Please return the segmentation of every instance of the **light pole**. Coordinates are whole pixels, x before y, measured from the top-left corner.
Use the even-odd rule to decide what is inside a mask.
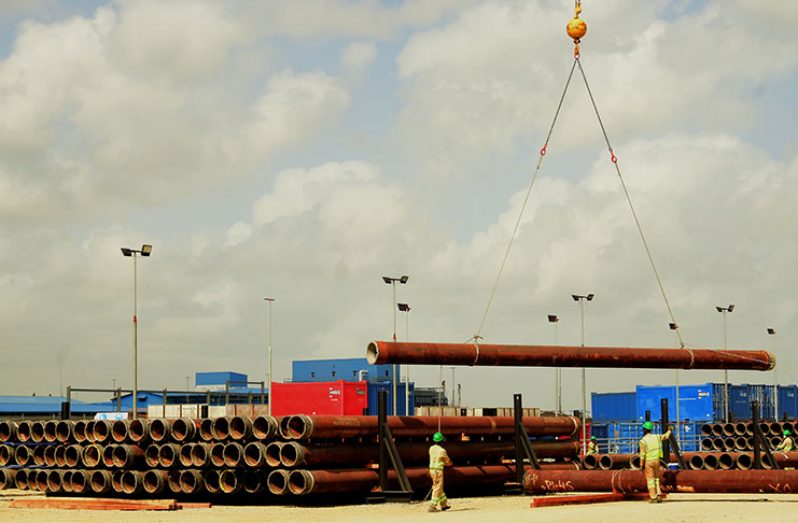
[[[556,412],[558,416],[562,414],[562,396],[561,367],[557,367],[555,371],[555,388],[556,408]],[[557,315],[550,314],[548,316],[548,322],[554,324],[554,340],[555,346],[559,345],[558,340],[558,325],[559,319]]]
[[[676,385],[675,390],[675,397],[676,403],[675,407],[676,419],[676,436],[677,441],[680,441],[679,437],[680,433],[680,420],[681,422],[680,413],[680,369],[676,369],[675,374],[675,381]],[[677,331],[678,327],[677,323],[669,323],[669,328],[673,331]]]
[[[385,283],[392,285],[392,299],[391,308],[393,315],[393,334],[392,338],[395,343],[397,341],[396,330],[397,319],[395,303],[396,305],[396,283],[406,284],[410,276],[404,275],[398,278],[385,276],[381,277]],[[392,381],[393,415],[398,415],[397,388],[397,365],[393,364]]]
[[[133,351],[133,419],[137,418],[137,398],[138,394],[137,373],[137,275],[137,255],[144,257],[149,257],[152,252],[152,245],[144,244],[139,250],[123,247],[121,248],[122,254],[126,257],[132,257],[133,261],[133,314],[132,319],[133,335],[132,339]]]
[[[734,309],[734,304],[730,304],[728,307],[716,306],[716,310],[723,315],[723,330],[724,350],[728,349],[727,344],[727,313],[731,313]],[[724,368],[724,423],[729,423],[729,405],[728,382],[728,370]]]
[[[457,406],[455,398],[456,398],[455,387],[455,375],[456,367],[451,367],[452,375],[452,406],[455,407]]]
[[[774,364],[773,374],[774,392],[774,421],[777,422],[779,421],[779,411],[778,406],[779,394],[778,387],[777,368]],[[774,328],[767,328],[767,333],[769,336],[773,336],[777,333]],[[774,341],[771,341],[770,348],[771,352],[775,352],[773,350]],[[771,340],[775,340],[772,337]]]
[[[409,384],[410,384],[409,377],[409,364],[407,364],[405,374],[405,415],[408,416],[413,415],[414,411],[414,404],[412,410],[410,405]],[[397,306],[399,311],[405,313],[406,341],[409,341],[409,312],[412,310],[408,303],[398,303]]]
[[[273,381],[272,358],[272,304],[277,299],[269,297],[264,297],[264,299],[268,305],[268,362],[269,384],[269,390],[268,415],[272,416],[272,400],[273,396],[272,392]]]
[[[582,451],[583,455],[586,454],[586,400],[587,396],[586,387],[586,371],[584,367],[581,370],[582,392],[582,410],[581,414],[582,434]],[[579,295],[573,294],[572,298],[579,303],[580,307],[581,329],[581,346],[585,347],[584,338],[584,321],[585,301],[592,301],[595,295],[591,293],[586,295]]]

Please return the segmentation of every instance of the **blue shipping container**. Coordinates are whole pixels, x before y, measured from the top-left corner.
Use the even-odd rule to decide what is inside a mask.
[[[679,387],[679,415],[682,420],[697,421],[710,421],[714,419],[713,390],[712,384],[705,384],[701,385],[683,385]],[[640,422],[645,421],[645,412],[650,411],[652,420],[658,420],[661,416],[661,399],[665,397],[668,401],[668,414],[669,420],[676,420],[676,386],[637,386],[636,393],[636,419]]]
[[[628,422],[635,421],[636,417],[636,392],[622,392],[620,393],[591,393],[591,417],[594,422],[605,422],[609,421],[622,422]]]
[[[369,365],[366,358],[345,358],[341,359],[303,360],[294,361],[292,365],[292,382],[322,382],[343,380],[348,381],[392,381],[394,365]],[[400,366],[397,365],[397,380],[401,381],[401,375]]]
[[[394,415],[393,410],[393,398],[392,391],[393,387],[391,382],[368,382],[368,405],[366,415],[378,415],[378,393],[383,390],[387,392],[387,415]],[[415,404],[414,383],[409,383],[409,404],[412,408],[407,412],[405,408],[405,389],[406,383],[397,383],[397,405],[398,415],[414,415],[413,406]]]
[[[791,420],[798,418],[798,386],[794,385],[783,386],[779,385],[778,388],[778,415],[779,419],[783,419],[785,416]]]

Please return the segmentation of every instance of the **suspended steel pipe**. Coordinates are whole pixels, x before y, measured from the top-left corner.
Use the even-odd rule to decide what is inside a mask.
[[[425,416],[389,416],[388,424],[394,437],[428,437],[438,430],[445,434],[495,435],[514,433],[514,417],[476,417],[454,416],[445,417]],[[284,418],[281,422],[281,434],[287,439],[373,437],[377,435],[377,416],[314,416],[297,415]],[[523,417],[523,423],[530,436],[573,436],[578,433],[580,426],[579,418],[573,417]]]
[[[620,368],[704,369],[749,370],[772,370],[775,366],[775,356],[767,351],[755,350],[669,349],[563,346],[506,345],[465,343],[400,342],[375,341],[367,346],[367,357],[370,364],[454,365],[473,366],[496,366]]]
[[[675,471],[667,470],[662,472],[660,479],[662,492],[701,493],[776,493],[795,492],[798,487],[798,470],[731,470],[699,471],[687,470]],[[528,493],[537,494],[564,492],[613,492],[628,493],[647,492],[645,476],[639,471],[620,470],[614,471],[582,471],[578,472],[539,470],[528,470],[524,477],[524,488]]]

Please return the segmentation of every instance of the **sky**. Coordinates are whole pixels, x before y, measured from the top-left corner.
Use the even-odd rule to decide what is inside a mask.
[[[565,27],[574,10],[570,0],[310,0],[249,2],[244,1],[3,1],[0,15],[0,394],[56,394],[65,387],[132,386],[133,263],[119,248],[153,244],[153,254],[137,262],[139,388],[182,388],[193,372],[230,370],[267,380],[268,309],[263,297],[273,297],[272,334],[275,380],[290,379],[292,360],[364,356],[369,341],[393,336],[393,296],[381,276],[410,276],[396,296],[413,309],[399,318],[398,339],[462,343],[476,334],[573,59]],[[580,58],[685,342],[692,347],[723,348],[723,318],[714,307],[736,304],[727,318],[727,347],[772,349],[782,383],[798,383],[798,241],[798,117],[798,40],[792,37],[798,12],[780,0],[730,0],[722,2],[584,0],[582,18],[589,24]],[[556,335],[546,315],[558,314],[557,343],[580,343],[580,311],[571,294],[596,294],[585,310],[586,345],[678,348],[667,311],[582,82],[574,77],[481,334],[490,343],[552,344]],[[553,368],[456,368],[464,405],[511,406],[513,393],[523,393],[525,406],[554,407]],[[590,369],[586,383],[591,392],[632,391],[636,384],[672,384],[674,370]],[[564,407],[580,408],[579,369],[565,369]],[[681,383],[722,382],[722,371],[684,371]],[[435,386],[439,367],[412,367],[410,373],[420,386]],[[731,382],[773,383],[773,373],[731,371]]]

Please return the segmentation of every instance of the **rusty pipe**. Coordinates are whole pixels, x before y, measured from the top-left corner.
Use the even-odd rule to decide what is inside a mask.
[[[122,469],[133,468],[141,464],[144,460],[144,451],[139,446],[131,445],[116,445],[113,451],[112,458],[112,462],[114,467]]]
[[[496,366],[622,368],[699,369],[754,370],[772,370],[775,366],[775,356],[769,352],[760,350],[667,349],[602,347],[506,345],[463,343],[395,342],[375,341],[367,346],[367,359],[370,364],[454,365],[473,366]]]
[[[710,437],[714,435],[712,427],[712,424],[706,423],[708,424],[703,424],[701,427],[701,435],[706,437]]]
[[[24,467],[29,464],[33,457],[33,453],[30,448],[26,445],[20,445],[16,447],[14,457],[15,455],[15,461],[19,466]]]
[[[167,487],[171,493],[176,494],[182,494],[181,481],[181,471],[177,470],[169,470],[167,476]]]
[[[216,442],[211,444],[210,453],[210,459],[211,465],[218,468],[222,468],[225,464],[224,455],[225,444],[220,442]]]
[[[798,470],[729,470],[707,471],[680,470],[676,471],[663,470],[660,476],[660,483],[662,492],[716,493],[776,493],[795,492],[798,487]],[[642,472],[625,470],[611,471],[581,471],[577,472],[534,470],[528,470],[524,477],[524,488],[528,493],[537,494],[560,492],[607,492],[634,493],[647,491],[645,476]]]
[[[266,456],[267,446],[257,441],[253,441],[245,445],[243,449],[243,459],[246,466],[252,468],[258,468],[266,465]]]
[[[202,471],[204,484],[206,489],[209,494],[213,495],[221,493],[220,484],[220,471],[216,469],[207,469]]]
[[[15,487],[16,485],[15,477],[18,471],[14,469],[0,468],[0,490],[2,490]]]
[[[171,432],[172,420],[160,418],[156,418],[151,421],[150,426],[150,436],[153,442],[158,443],[167,442]]]
[[[298,495],[333,493],[354,493],[371,491],[379,482],[379,476],[377,470],[365,469],[314,470],[297,469],[290,472],[288,478],[288,488],[291,493]],[[505,482],[510,481],[515,477],[514,466],[491,465],[475,467],[450,467],[444,470],[446,489],[452,493],[460,490],[479,489],[483,491],[491,487],[503,488]],[[428,468],[406,468],[407,477],[414,488],[421,491],[432,486]],[[396,473],[390,470],[388,476],[392,483],[396,483]],[[562,473],[578,474],[583,472],[572,471]]]
[[[714,450],[714,448],[713,439],[709,437],[704,437],[703,439],[702,437],[700,444],[702,452],[703,451],[710,451]]]
[[[258,494],[264,491],[266,487],[266,479],[263,472],[259,470],[247,469],[243,471],[241,481],[243,492],[251,495]]]
[[[0,445],[0,467],[4,467],[12,463],[14,457],[13,448],[12,446],[3,444],[4,445]]]
[[[748,431],[746,422],[738,422],[734,424],[734,431],[736,436],[746,436]]]
[[[95,420],[92,433],[94,438],[94,442],[101,444],[107,443],[111,437],[111,433],[113,424],[110,420]]]
[[[82,443],[87,442],[87,430],[86,432],[87,423],[83,420],[79,420],[74,422],[72,429],[72,435],[77,443]]]
[[[514,418],[509,416],[503,417],[471,417],[451,416],[447,417],[425,416],[388,416],[388,424],[394,437],[429,437],[439,429],[445,435],[485,435],[512,434],[514,430]],[[317,416],[295,415],[283,419],[285,432],[281,424],[281,433],[287,439],[374,437],[377,433],[377,416]],[[573,436],[579,431],[580,423],[577,417],[523,417],[523,423],[530,436]]]
[[[181,445],[179,455],[179,460],[181,467],[185,468],[189,468],[193,466],[193,452],[194,444],[192,443]]]
[[[146,466],[149,468],[156,468],[160,465],[159,456],[160,446],[155,444],[150,444],[145,449],[145,454],[144,458]]]
[[[29,483],[29,479],[30,469],[21,468],[23,469],[17,469],[14,478],[14,483],[16,488],[20,490],[29,490],[30,486]]]
[[[69,469],[64,472],[62,478],[62,489],[64,492],[71,493],[72,491],[72,487],[71,480],[74,469]]]
[[[32,460],[34,465],[39,466],[44,466],[46,465],[51,467],[55,466],[55,453],[56,447],[52,445],[45,446],[41,445],[33,447],[33,451]]]
[[[18,424],[10,420],[0,420],[0,443],[12,442],[16,439],[17,435],[17,430]]]
[[[274,495],[284,495],[288,493],[288,479],[289,471],[282,469],[277,469],[272,471],[271,471],[267,477],[267,488],[270,493]]]
[[[211,431],[213,435],[213,439],[216,441],[224,441],[228,439],[230,435],[230,417],[221,417],[213,419]]]
[[[32,425],[31,427],[32,422],[24,420],[18,423],[16,431],[16,435],[18,443],[25,443],[30,441],[31,437]]]
[[[205,468],[210,466],[210,452],[211,444],[202,442],[204,443],[199,443],[193,444],[191,451],[191,466],[198,468]]]
[[[62,479],[64,471],[57,469],[50,469],[47,473],[47,492],[57,493],[62,491]]]
[[[272,467],[279,467],[282,462],[281,453],[282,447],[286,444],[283,442],[275,442],[277,441],[267,444],[266,449],[265,458],[267,466]]]
[[[67,420],[59,420],[56,425],[56,440],[60,443],[68,443],[74,439],[73,434],[74,422]]]
[[[746,451],[748,446],[748,438],[744,436],[739,436],[734,439],[735,445],[734,451]]]
[[[143,472],[131,470],[125,470],[121,478],[122,493],[129,495],[139,494],[143,489]]]
[[[83,462],[84,466],[90,469],[99,467],[102,462],[102,457],[103,449],[100,445],[96,444],[90,444],[84,448],[83,453]]]
[[[150,437],[150,423],[147,419],[141,418],[138,418],[131,420],[127,428],[128,432],[128,437],[132,443],[140,445],[148,441]]]
[[[162,470],[146,470],[142,478],[142,488],[147,494],[154,495],[163,492],[166,488],[168,475],[168,471]]]
[[[581,457],[581,461],[583,469],[588,470],[593,470],[598,468],[599,462],[599,456],[596,454],[589,454]]]
[[[222,454],[225,466],[231,468],[236,468],[241,464],[243,457],[243,447],[240,443],[232,442],[225,445]]]
[[[121,494],[123,493],[122,486],[122,479],[125,472],[120,470],[116,470],[111,472],[111,483],[113,492]]]
[[[82,462],[82,456],[84,448],[85,447],[75,444],[66,447],[65,454],[65,466],[69,468],[75,468],[79,466]]]
[[[44,423],[44,441],[48,443],[52,443],[56,442],[57,438],[57,427],[58,421],[54,420],[49,420]]]
[[[272,438],[279,434],[279,423],[277,419],[271,416],[257,416],[252,423],[252,434],[255,439],[264,440]]]
[[[54,454],[55,465],[59,467],[66,467],[66,447],[59,445],[55,447],[55,456]]]
[[[246,416],[233,416],[229,422],[229,436],[232,440],[240,442],[248,439],[252,436],[253,430],[253,424],[252,419]]]
[[[105,494],[112,491],[112,472],[105,470],[93,470],[89,476],[89,486],[92,492],[96,494]]]
[[[178,418],[173,421],[171,427],[171,435],[173,440],[177,443],[186,443],[191,442],[195,438],[197,431],[199,422],[189,418]]]
[[[243,486],[240,477],[240,472],[234,469],[226,469],[221,472],[219,481],[221,492],[225,494],[234,494],[239,492]]]
[[[798,450],[786,453],[782,452],[773,452],[772,455],[781,468],[788,467],[794,468],[798,466]],[[753,468],[753,453],[738,453],[732,457],[734,457],[737,468],[743,470],[749,470]],[[773,468],[766,454],[762,453],[761,458],[764,467]]]
[[[114,452],[116,445],[111,444],[102,447],[101,459],[101,463],[104,467],[109,468],[114,468]]]
[[[198,430],[199,438],[204,442],[212,442],[214,439],[212,430],[213,424],[213,419],[207,418],[203,418],[200,422]]]
[[[111,439],[116,443],[120,444],[125,442],[128,438],[128,433],[130,421],[126,420],[117,420],[113,422],[111,429]]]
[[[31,423],[30,440],[34,443],[40,443],[44,441],[45,422],[41,421],[34,421]]]
[[[81,494],[87,490],[88,484],[88,474],[85,470],[77,469],[73,469],[70,479],[71,491],[76,494]]]
[[[48,492],[48,484],[49,470],[44,469],[40,469],[36,471],[35,482],[36,486],[36,490],[46,493]]]
[[[204,487],[204,481],[200,470],[193,469],[182,470],[180,476],[180,482],[181,490],[184,494],[191,495],[196,495],[203,491]]]
[[[180,465],[179,464],[180,446],[176,444],[171,443],[169,444],[160,445],[158,452],[158,460],[161,466],[165,468],[174,468]]]

